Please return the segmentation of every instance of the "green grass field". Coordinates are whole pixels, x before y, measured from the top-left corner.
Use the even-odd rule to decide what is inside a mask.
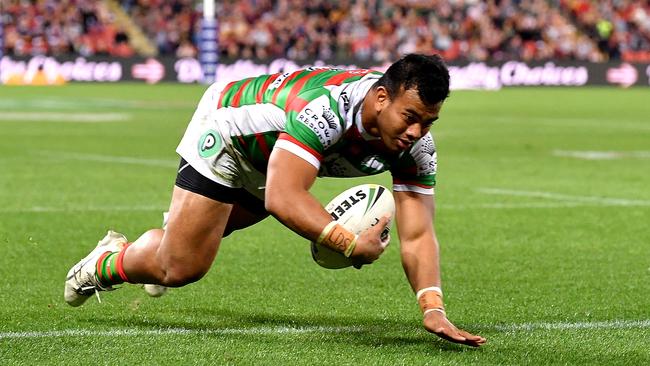
[[[211,271],[203,280],[157,299],[148,298],[138,286],[126,286],[117,292],[103,293],[101,305],[93,297],[82,308],[71,308],[63,302],[63,283],[67,270],[90,250],[110,227],[133,239],[148,228],[159,226],[170,196],[177,160],[174,151],[204,87],[200,86],[162,85],[76,85],[61,87],[0,87],[0,365],[75,364],[163,364],[394,365],[649,364],[650,354],[650,90],[525,88],[488,92],[453,92],[432,132],[438,145],[437,228],[442,254],[443,282],[448,315],[455,324],[489,339],[483,348],[473,349],[444,342],[422,330],[419,310],[402,272],[396,239],[379,261],[360,270],[331,271],[320,268],[311,260],[308,243],[271,218],[225,239]],[[391,183],[388,175],[360,179],[321,179],[312,192],[324,202],[344,189],[361,182]]]

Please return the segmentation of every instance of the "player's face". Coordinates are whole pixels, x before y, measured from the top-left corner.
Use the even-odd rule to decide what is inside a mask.
[[[377,101],[378,105],[377,124],[379,134],[384,144],[390,151],[399,152],[406,150],[414,143],[423,136],[428,133],[433,122],[438,119],[438,116],[443,103],[442,101],[434,105],[425,105],[421,100],[416,89],[409,89],[397,95],[392,101],[385,96],[386,100],[382,100],[382,91],[379,91]]]

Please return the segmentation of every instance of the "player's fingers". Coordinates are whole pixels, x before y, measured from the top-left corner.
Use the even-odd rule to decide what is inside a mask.
[[[459,334],[464,337],[469,341],[473,341],[482,344],[486,342],[486,339],[480,336],[472,334],[463,330],[459,330]]]
[[[383,231],[386,226],[388,226],[389,222],[390,222],[391,216],[390,214],[386,214],[380,218],[378,222],[375,226],[381,229],[379,230],[382,231]]]
[[[385,248],[388,244],[390,238],[387,227],[390,221],[390,216],[391,215],[387,214],[378,219],[378,223],[369,229],[373,230],[375,235],[379,237],[382,248]]]
[[[478,336],[475,336],[468,333],[464,334],[461,333],[461,336],[466,339],[465,340],[464,342],[460,342],[466,345],[474,347],[478,347],[486,343],[486,339],[482,337]]]
[[[451,342],[468,345],[474,347],[479,347],[487,341],[485,339],[479,336],[474,336],[467,332],[460,330],[456,328],[450,328],[442,327],[435,330],[434,329],[434,333],[440,337]]]
[[[384,249],[389,245],[391,237],[390,238],[390,234],[387,234],[381,241],[381,245]]]
[[[487,341],[483,337],[477,336],[456,327],[452,324],[447,321],[443,323],[438,325],[430,328],[425,324],[425,328],[431,332],[444,339],[451,342],[463,344],[474,347],[479,347]]]
[[[485,340],[480,341],[476,340],[472,340],[466,339],[466,341],[460,343],[473,347],[479,347],[485,344]]]
[[[475,336],[467,332],[455,329],[445,334],[450,338],[446,338],[453,342],[459,343],[474,347],[479,347],[487,341],[485,339],[479,336]]]
[[[440,337],[454,343],[464,343],[468,340],[467,339],[459,334],[459,333],[448,328],[441,328],[434,330],[434,333]]]
[[[371,232],[373,232],[373,235],[381,236],[381,234],[385,229],[388,225],[390,221],[390,215],[388,214],[383,216],[378,219],[377,223],[368,229]]]

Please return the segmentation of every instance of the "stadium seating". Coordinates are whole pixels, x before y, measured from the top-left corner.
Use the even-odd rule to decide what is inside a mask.
[[[44,54],[57,56],[75,54],[86,56],[108,55],[119,56],[129,56],[133,54],[126,36],[121,29],[114,24],[112,15],[108,10],[104,2],[96,0],[46,0],[32,1],[2,0],[0,12],[5,33],[4,44],[4,54],[19,56],[38,55]]]
[[[338,58],[368,60],[379,62],[388,61],[408,52],[441,53],[448,60],[464,59],[481,61],[514,59],[529,60],[562,60],[601,61],[622,59],[648,61],[650,57],[650,5],[639,1],[537,0],[508,1],[504,0],[475,1],[395,0],[336,1],[314,0],[226,0],[217,2],[221,56],[229,58],[253,58],[286,57],[297,60]],[[138,53],[195,57],[197,53],[197,36],[201,19],[200,2],[189,0],[65,0],[61,1],[47,0],[31,1],[3,0],[2,20],[5,28],[5,54],[20,56],[37,54],[60,55],[66,54],[128,56]],[[135,45],[132,27],[116,21],[116,12],[123,12],[148,40],[152,51],[144,52],[145,46]],[[121,10],[117,11],[110,6],[111,2],[121,5]]]

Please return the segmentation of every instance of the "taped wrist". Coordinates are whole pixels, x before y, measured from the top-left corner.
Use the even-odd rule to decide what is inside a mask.
[[[327,247],[343,254],[347,257],[350,257],[356,246],[357,235],[354,234],[346,229],[341,225],[334,221],[332,221],[324,228],[317,240],[316,243]]]
[[[422,289],[418,291],[416,296],[421,310],[424,316],[425,315],[431,312],[436,311],[445,314],[444,306],[442,296],[442,290],[438,287],[428,287]]]

